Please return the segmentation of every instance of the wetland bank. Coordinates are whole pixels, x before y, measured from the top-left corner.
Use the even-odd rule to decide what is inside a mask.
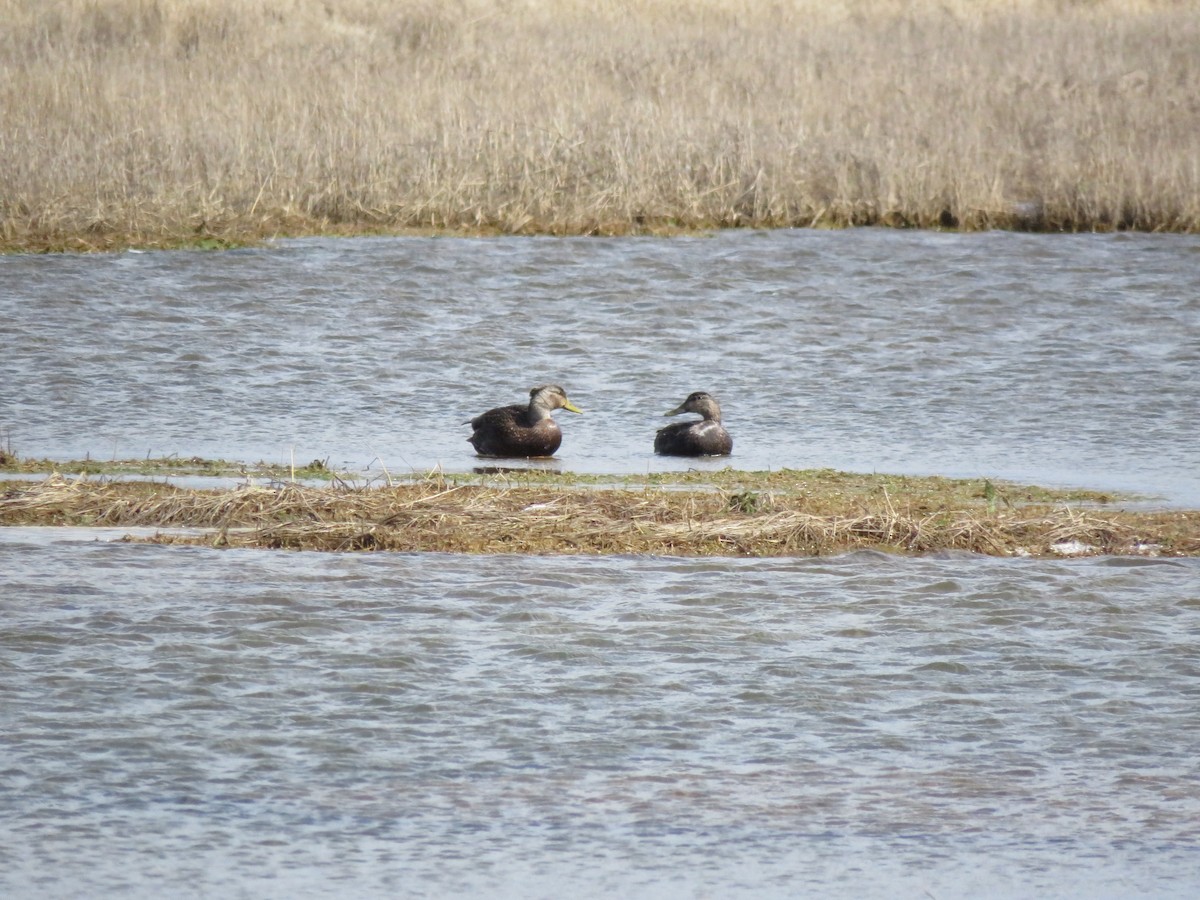
[[[1170,0],[919,2],[693,0],[689,2],[401,2],[74,0],[53,4],[0,0],[0,132],[6,160],[0,175],[0,245],[9,250],[171,246],[228,247],[281,236],[381,233],[590,234],[675,233],[715,228],[880,225],[975,230],[999,227],[1046,231],[1200,231],[1200,176],[1193,161],[1200,124],[1200,17],[1195,3]]]

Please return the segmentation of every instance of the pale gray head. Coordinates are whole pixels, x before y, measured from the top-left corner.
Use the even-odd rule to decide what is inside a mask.
[[[716,399],[706,392],[702,391],[692,392],[677,408],[665,413],[665,416],[673,416],[688,412],[696,413],[702,416],[704,420],[711,420],[719,423],[721,419],[721,409]]]
[[[571,412],[578,413],[583,412],[569,400],[563,388],[558,385],[541,385],[530,390],[530,410],[546,415],[557,409],[564,409]]]

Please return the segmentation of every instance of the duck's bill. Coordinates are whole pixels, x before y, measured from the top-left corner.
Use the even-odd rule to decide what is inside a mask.
[[[569,401],[567,401],[562,408],[573,413],[582,414],[583,411],[577,407]]]
[[[686,411],[683,405],[681,405],[668,412],[664,413],[664,417],[669,417],[673,416],[678,415]]]

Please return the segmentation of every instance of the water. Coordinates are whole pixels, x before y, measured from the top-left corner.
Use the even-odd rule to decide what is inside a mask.
[[[826,559],[751,560],[286,553],[122,544],[118,530],[0,528],[0,895],[7,897],[847,897],[1192,897],[1200,888],[1200,560],[1001,560],[958,554],[916,560],[863,552]],[[462,421],[489,405],[516,400],[533,381],[561,380],[586,415],[563,415],[560,469],[630,474],[696,465],[647,452],[662,413],[699,387],[723,399],[740,469],[817,466],[980,476],[1142,491],[1169,505],[1200,505],[1194,412],[1200,343],[1200,239],[1153,236],[935,235],[869,231],[742,233],[679,240],[305,240],[254,251],[0,258],[0,429],[20,454],[58,458],[172,454],[304,462],[316,456],[367,471],[475,467]]]
[[[566,435],[556,465],[571,471],[635,474],[696,465],[653,457],[653,432],[690,390],[707,389],[722,401],[740,469],[833,467],[852,470],[1003,478],[1141,492],[1183,505],[1200,506],[1200,447],[1195,431],[1200,368],[1200,236],[951,234],[862,231],[740,232],[679,239],[387,239],[294,241],[256,251],[0,257],[0,429],[21,455],[69,459],[176,455],[303,463],[315,458],[356,469],[467,471],[476,464],[463,422],[489,407],[520,401],[534,383],[560,381],[585,415],[558,414]]]
[[[826,560],[716,560],[285,554],[99,543],[9,531],[0,534],[0,562],[10,574],[1,604],[1,886],[6,896],[326,896],[665,897],[1188,896],[1200,885],[1200,562],[1128,560],[1026,561],[957,557],[912,560],[864,552]]]

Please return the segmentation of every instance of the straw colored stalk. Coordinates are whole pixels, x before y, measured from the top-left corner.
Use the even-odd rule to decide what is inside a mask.
[[[1200,555],[1200,515],[1180,512],[1136,512],[1031,506],[996,512],[983,509],[900,510],[892,498],[849,500],[841,511],[808,512],[809,498],[799,495],[748,497],[721,492],[537,487],[499,488],[431,482],[384,488],[312,488],[292,484],[224,490],[187,490],[159,484],[54,479],[9,485],[0,498],[0,525],[78,525],[158,528],[152,542],[305,550],[371,550],[549,554],[553,553],[742,556],[820,555],[863,548],[918,554],[957,550],[996,555],[1131,553],[1162,555]],[[177,529],[205,529],[201,535]]]
[[[10,247],[102,247],[321,232],[419,229],[578,233],[721,227],[876,224],[923,227],[1200,230],[1200,179],[1195,136],[1200,130],[1200,14],[1189,0],[779,0],[610,0],[345,0],[58,0],[0,0],[0,242]]]

